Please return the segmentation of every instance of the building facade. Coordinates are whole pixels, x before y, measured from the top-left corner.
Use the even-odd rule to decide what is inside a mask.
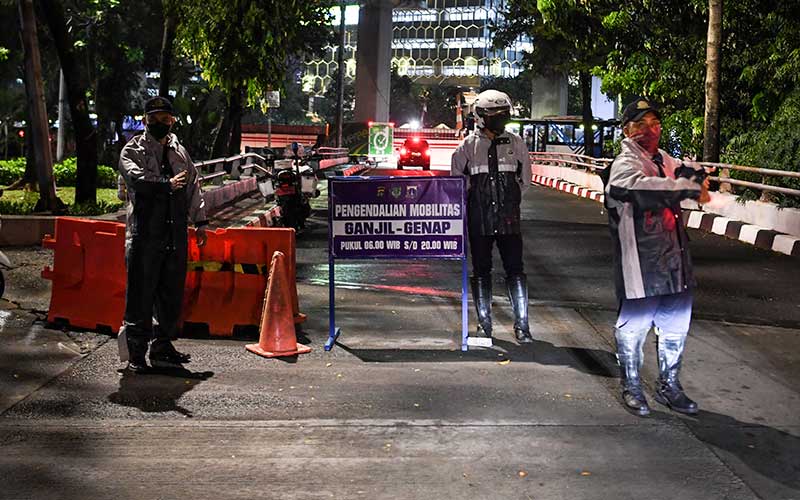
[[[415,7],[394,9],[392,13],[392,64],[400,75],[404,75],[419,83],[427,85],[439,84],[448,86],[479,87],[481,77],[515,77],[521,72],[523,54],[533,48],[529,41],[521,39],[510,47],[499,49],[492,48],[492,26],[502,22],[502,13],[505,7],[505,0],[428,0]],[[334,80],[337,68],[337,46],[331,46],[322,58],[307,62],[303,85],[306,92],[321,94]],[[356,73],[357,32],[359,5],[348,5],[345,14],[346,27],[344,65],[346,79],[354,80]],[[339,26],[339,9],[335,7],[333,24]]]

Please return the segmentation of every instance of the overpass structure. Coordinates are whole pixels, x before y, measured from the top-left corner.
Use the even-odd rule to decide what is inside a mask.
[[[355,52],[355,122],[389,121],[390,81],[392,66],[396,66],[399,73],[425,84],[442,84],[475,88],[479,87],[481,76],[516,76],[521,69],[522,54],[532,48],[530,42],[521,40],[510,47],[498,50],[492,47],[491,23],[501,21],[506,2],[502,0],[365,0],[359,4],[356,47],[345,45],[346,50]],[[565,78],[541,78],[534,79],[531,90],[532,116],[563,115],[567,112],[567,86]],[[316,78],[329,78],[334,63],[328,63],[327,74]],[[352,71],[351,63],[346,63],[346,72]]]

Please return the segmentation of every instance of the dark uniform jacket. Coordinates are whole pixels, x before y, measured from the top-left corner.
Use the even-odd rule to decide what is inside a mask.
[[[454,152],[451,162],[451,176],[466,175],[468,192],[467,199],[468,229],[472,235],[485,235],[520,234],[520,206],[522,192],[530,186],[531,178],[530,156],[524,141],[520,136],[506,132],[490,140],[482,131],[476,131],[466,137]]]
[[[166,146],[166,164],[164,160],[164,146],[146,132],[132,138],[122,150],[119,163],[119,171],[125,182],[128,197],[127,214],[126,247],[130,248],[131,243],[136,240],[143,242],[155,248],[174,249],[176,245],[185,247],[188,221],[198,225],[207,221],[207,216],[200,186],[199,176],[186,149],[181,145],[174,134],[169,134]],[[187,171],[187,182],[185,187],[173,192],[170,187],[169,179],[182,171]]]

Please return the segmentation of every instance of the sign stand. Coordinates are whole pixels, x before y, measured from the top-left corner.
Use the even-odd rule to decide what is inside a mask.
[[[464,179],[460,177],[348,177],[328,179],[329,240],[329,336],[324,347],[325,351],[331,351],[341,334],[341,329],[336,326],[335,315],[335,262],[337,258],[354,259],[416,259],[433,258],[462,261],[461,304],[462,313],[461,350],[466,352],[471,345],[491,346],[491,339],[468,338],[468,269],[466,251],[466,200]],[[384,207],[395,207],[393,211],[386,208],[382,214],[371,219],[369,214],[362,214],[363,206],[380,213],[380,198],[372,199],[363,193],[379,193],[377,197],[383,197],[389,192],[395,199],[412,194],[416,197],[419,191],[420,200],[405,203],[405,207],[424,205],[427,201],[429,206],[446,207],[457,216],[421,219],[416,222],[413,218],[403,219],[409,211],[396,208],[400,203],[384,203]],[[367,228],[380,228],[382,233],[369,240],[348,234],[346,220],[350,220],[351,232],[356,222],[368,234],[373,234]],[[356,207],[351,218],[338,217],[335,208],[340,198],[348,198],[349,207]],[[409,228],[428,228],[432,231],[439,231],[439,239],[422,229],[419,234],[414,234]],[[394,244],[390,248],[397,249],[394,254],[388,249],[390,240]],[[336,183],[342,186],[342,195],[335,187]],[[337,251],[337,244],[346,250]],[[341,241],[352,242],[349,246]]]

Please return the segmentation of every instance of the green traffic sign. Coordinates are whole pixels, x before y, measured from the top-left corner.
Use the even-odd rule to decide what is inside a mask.
[[[393,153],[393,124],[385,123],[371,123],[369,130],[369,141],[368,156],[391,156]]]

